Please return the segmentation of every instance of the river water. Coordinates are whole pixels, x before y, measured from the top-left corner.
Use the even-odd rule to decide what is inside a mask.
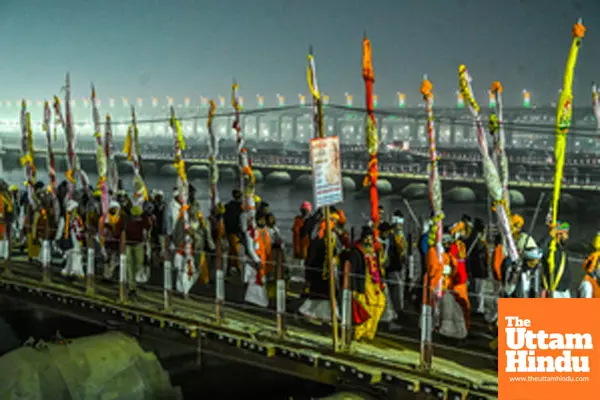
[[[312,194],[310,190],[296,188],[293,184],[278,186],[272,184],[258,183],[256,192],[265,201],[270,202],[270,210],[276,216],[279,227],[287,240],[291,242],[291,226],[301,203],[307,200],[312,202]],[[596,222],[599,218],[591,218],[588,212],[561,212],[559,217],[571,223],[571,233],[570,248],[577,253],[584,252],[584,247],[588,245],[600,227]],[[365,192],[345,192],[343,208],[350,225],[355,227],[357,235],[370,212],[369,199]],[[488,221],[488,207],[483,202],[471,203],[458,203],[444,202],[444,210],[446,217],[445,223],[450,224],[458,220],[464,212],[474,217],[480,217]],[[169,200],[171,191],[176,182],[176,177],[146,176],[146,183],[150,189],[162,189]],[[407,221],[410,217],[397,190],[398,195],[383,196],[380,201],[388,214],[399,208],[403,211]],[[197,197],[201,202],[205,216],[209,209],[208,184],[207,179],[194,179],[190,181],[197,189]],[[540,211],[533,233],[537,239],[548,233],[544,221],[548,209],[549,193]],[[23,169],[5,169],[2,177],[11,184],[22,184],[24,180]],[[409,201],[417,217],[429,215],[430,206],[427,199]],[[231,200],[231,191],[237,184],[231,180],[223,180],[218,187],[221,200],[225,202]],[[524,215],[527,230],[530,230],[530,223],[535,210],[534,205],[524,207],[515,207],[512,211]],[[132,175],[121,175],[125,188],[131,189]],[[38,178],[48,183],[46,171],[38,169]],[[92,184],[97,181],[97,174],[87,173]],[[58,172],[58,181],[64,180],[64,173]]]

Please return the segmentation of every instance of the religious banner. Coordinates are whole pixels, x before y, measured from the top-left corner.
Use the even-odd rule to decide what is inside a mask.
[[[342,178],[340,158],[340,148],[339,137],[333,135],[332,137],[318,138],[312,139],[310,143],[310,150],[312,170],[314,202],[316,208],[338,204],[343,202],[343,193]]]

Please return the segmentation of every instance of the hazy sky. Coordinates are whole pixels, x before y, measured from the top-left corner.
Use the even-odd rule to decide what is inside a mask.
[[[344,92],[354,93],[355,105],[362,104],[363,88],[361,69],[362,36],[365,29],[372,42],[377,94],[381,105],[396,105],[396,92],[406,92],[408,104],[417,104],[421,75],[425,71],[433,82],[437,104],[451,105],[455,103],[458,63],[467,63],[474,80],[474,88],[481,102],[486,103],[485,92],[494,80],[501,80],[505,89],[505,102],[520,105],[522,88],[531,89],[535,104],[550,103],[561,86],[564,65],[571,40],[571,27],[578,16],[583,16],[587,31],[580,54],[575,83],[576,103],[590,104],[590,81],[600,78],[600,0],[362,0],[43,0],[0,0],[1,100],[25,97],[35,100],[51,96],[62,86],[64,72],[71,71],[74,97],[88,96],[90,80],[95,82],[101,98],[116,97],[143,98],[172,96],[180,103],[186,95],[197,102],[200,96],[229,95],[232,78],[237,78],[248,109],[255,104],[256,93],[264,94],[267,105],[276,103],[276,92],[285,95],[287,104],[298,102],[298,92],[306,93],[305,65],[308,45],[314,46],[320,85],[335,103],[344,103]]]

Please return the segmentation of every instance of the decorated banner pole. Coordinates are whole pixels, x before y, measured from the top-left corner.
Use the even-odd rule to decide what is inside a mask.
[[[34,156],[33,141],[30,115],[27,111],[27,104],[24,99],[21,104],[21,124],[22,136],[21,149],[22,155],[20,160],[24,170],[27,188],[28,200],[31,207],[36,208],[38,204],[35,192],[36,174],[36,169],[34,163]]]
[[[369,187],[371,214],[371,220],[373,225],[374,237],[374,248],[377,253],[380,247],[379,238],[379,199],[377,187],[378,167],[378,161],[377,157],[379,142],[376,122],[373,105],[373,85],[375,81],[372,60],[371,44],[365,33],[363,41],[363,77],[365,85],[367,118],[366,129],[366,145],[369,156],[369,160],[367,174],[363,181],[363,187]]]
[[[503,192],[499,174],[489,154],[487,139],[484,131],[480,113],[480,108],[473,95],[471,84],[471,78],[465,65],[460,65],[458,69],[459,79],[459,88],[474,118],[477,132],[477,137],[482,158],[483,170],[484,178],[488,192],[493,202],[493,208],[496,213],[500,230],[507,245],[507,255],[513,263],[518,263],[519,256],[512,233],[508,213],[508,208],[503,196]]]
[[[140,178],[144,180],[144,173],[142,161],[142,156],[141,147],[139,143],[139,130],[137,124],[137,119],[135,109],[132,105],[131,110],[132,121],[133,133],[133,141],[135,152],[137,159],[137,170],[138,168]]]
[[[557,242],[554,230],[557,225],[558,210],[566,151],[566,138],[571,124],[572,112],[572,102],[573,98],[572,89],[574,75],[579,49],[585,33],[585,28],[580,17],[573,27],[572,32],[573,39],[567,60],[564,73],[563,86],[559,99],[557,107],[555,134],[555,171],[553,195],[551,205],[551,217],[550,226],[553,230],[549,250],[548,262],[549,276],[549,282],[546,282],[548,296],[552,297],[554,292],[558,286],[560,279],[555,279],[555,271],[556,267],[555,256],[557,248]]]
[[[193,262],[194,258],[192,246],[192,241],[189,211],[190,207],[188,203],[189,195],[189,184],[186,172],[185,163],[183,156],[183,151],[186,147],[186,145],[180,124],[175,115],[174,107],[171,105],[170,110],[171,115],[170,122],[170,126],[173,132],[174,146],[174,164],[178,174],[177,185],[178,199],[181,205],[179,218],[182,219],[184,227],[184,237],[183,248],[177,250],[183,250],[184,262],[189,277],[193,276],[193,272],[194,266]]]
[[[218,190],[219,173],[217,160],[218,154],[218,141],[213,129],[213,122],[216,109],[216,103],[211,99],[207,123],[207,128],[209,140],[209,171],[211,216],[213,224],[220,224],[217,215],[217,205],[219,201]],[[215,246],[216,260],[215,258],[216,282],[215,311],[217,323],[222,322],[222,308],[225,302],[225,281],[224,272],[222,266],[222,238],[219,236],[221,231],[218,226],[212,226],[213,230],[216,229],[217,235],[215,242]]]
[[[338,320],[335,271],[333,263],[333,253],[334,249],[331,222],[331,214],[329,205],[324,207],[325,227],[326,257],[326,264],[324,274],[328,274],[329,282],[329,292],[331,306],[333,347],[334,351],[339,351]],[[318,85],[315,60],[313,55],[312,46],[309,51],[308,59],[307,78],[308,86],[313,98],[315,117],[315,124],[316,128],[315,132],[320,139],[325,137],[323,105],[320,89]],[[344,345],[349,344],[344,337]],[[345,319],[350,319],[350,315],[347,315]]]
[[[510,217],[510,196],[508,184],[509,180],[509,173],[508,158],[505,151],[506,139],[503,122],[503,100],[502,96],[503,88],[499,81],[495,81],[492,85],[490,93],[494,100],[495,114],[490,115],[489,130],[493,138],[493,151],[496,167],[499,174],[502,187],[503,198],[506,204],[507,213]]]
[[[435,246],[440,262],[443,262],[443,255],[444,249],[442,245],[443,222],[444,216],[442,208],[442,195],[441,182],[438,169],[438,165],[439,157],[437,153],[434,124],[432,83],[428,79],[426,75],[424,75],[421,87],[421,93],[425,102],[427,117],[427,127],[429,147],[430,162],[429,181],[429,194],[430,206],[433,213],[433,223],[429,241],[429,246]],[[432,366],[433,350],[433,343],[432,339],[433,327],[433,310],[435,303],[441,296],[441,280],[436,288],[432,291],[428,279],[430,275],[426,273],[423,288],[423,297],[421,317],[420,362],[423,369],[429,370]]]
[[[55,161],[55,157],[52,145],[52,135],[51,122],[52,112],[49,104],[46,100],[44,104],[44,130],[46,135],[47,145],[47,164],[49,181],[48,190],[52,198],[54,214],[54,218],[57,223],[60,217],[60,206],[57,195],[57,185]]]
[[[108,201],[107,174],[107,161],[103,146],[101,129],[100,116],[98,109],[98,102],[94,85],[92,83],[91,90],[92,113],[94,126],[94,136],[96,140],[96,160],[98,177],[97,188],[101,192],[100,211],[100,216],[98,220],[97,234],[95,238],[88,236],[87,263],[87,271],[86,275],[87,289],[87,294],[91,295],[94,291],[93,287],[95,270],[95,239],[99,242],[102,255],[105,256],[104,241],[104,228],[108,215]]]
[[[138,136],[135,110],[133,106],[131,108],[132,122],[128,129],[126,139],[124,144],[123,153],[126,154],[128,160],[132,162],[134,176],[133,177],[133,190],[134,204],[142,207],[144,202],[149,199],[147,187],[141,174],[139,155],[140,153]],[[182,136],[181,135],[183,141],[183,134]]]
[[[599,89],[595,83],[593,83],[592,86],[592,102],[593,110],[597,126],[597,130],[600,131],[600,98],[599,100],[600,94]]]
[[[107,186],[109,193],[113,198],[116,197],[119,187],[119,179],[118,166],[114,156],[111,156],[116,153],[116,150],[112,138],[112,128],[111,117],[107,113],[105,123],[105,130],[104,149],[108,166],[107,177]]]
[[[256,220],[255,187],[256,183],[252,168],[252,164],[244,144],[240,121],[241,106],[239,102],[238,93],[238,84],[234,82],[232,86],[231,103],[235,113],[235,117],[232,126],[236,133],[237,150],[239,157],[240,189],[243,194],[243,214],[245,218],[242,222],[242,228],[244,231],[245,245],[246,253],[257,270],[256,279],[255,283],[260,286],[263,286],[264,277],[260,259],[256,252],[258,248],[258,236]]]

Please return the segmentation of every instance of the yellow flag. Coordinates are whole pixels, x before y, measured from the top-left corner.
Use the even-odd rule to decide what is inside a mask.
[[[128,129],[125,142],[124,144],[123,151],[127,156],[127,160],[132,160],[132,146],[133,142],[132,141],[132,132],[131,125]]]

